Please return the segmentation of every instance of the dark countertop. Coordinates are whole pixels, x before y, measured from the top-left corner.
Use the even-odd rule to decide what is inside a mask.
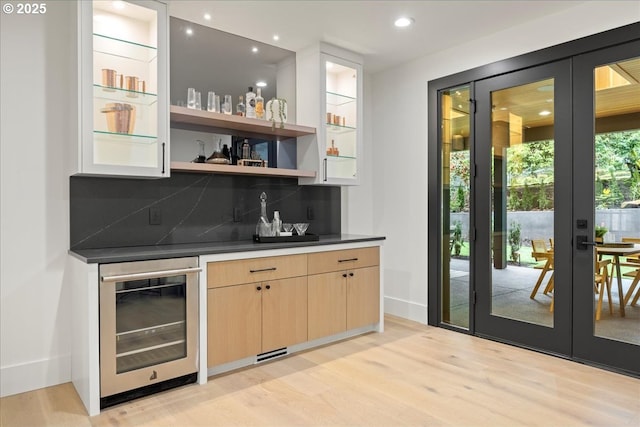
[[[255,243],[251,241],[181,244],[149,246],[121,247],[98,249],[68,250],[70,254],[86,263],[109,263],[148,260],[225,253],[255,251],[338,244],[385,240],[384,236],[376,236],[343,234],[341,235],[321,235],[318,241],[263,243]]]

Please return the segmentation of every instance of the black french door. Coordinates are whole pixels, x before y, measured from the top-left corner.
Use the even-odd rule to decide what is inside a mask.
[[[640,198],[640,40],[574,57],[573,62],[573,190],[573,212],[572,230],[575,243],[586,237],[592,242],[597,226],[607,230],[603,238],[604,246],[615,246],[623,241],[640,242],[640,208],[633,201]],[[640,292],[638,283],[640,276],[631,258],[637,258],[638,254],[615,259],[605,247],[597,248],[594,256],[593,247],[575,244],[573,250],[573,357],[635,374],[640,376],[640,301],[633,305],[634,296]],[[601,278],[605,270],[610,281],[610,291],[601,287],[603,305],[599,308],[600,293],[594,294],[594,274]],[[617,276],[616,260],[620,265],[621,276]],[[613,251],[628,251],[632,248],[614,249]]]
[[[474,207],[475,221],[474,263],[475,305],[475,334],[566,356],[571,356],[572,306],[572,241],[571,228],[572,166],[571,62],[567,59],[479,81],[475,85],[475,159],[476,167]]]

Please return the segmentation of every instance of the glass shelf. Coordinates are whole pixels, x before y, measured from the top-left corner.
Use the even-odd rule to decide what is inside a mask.
[[[157,57],[157,48],[111,37],[94,33],[93,36],[93,51],[104,54],[138,61],[146,63],[150,62]]]
[[[119,133],[104,131],[94,130],[94,137],[96,141],[117,141],[131,143],[149,144],[156,143],[158,138],[157,136],[147,135],[133,134]]]
[[[356,127],[344,126],[336,125],[327,123],[326,125],[326,129],[328,133],[335,134],[342,134],[351,133],[356,131]]]
[[[356,160],[357,158],[353,156],[330,155],[326,155],[327,158],[330,159],[334,159],[341,160],[339,159],[352,160]]]
[[[94,99],[102,99],[110,101],[124,102],[138,105],[149,106],[155,104],[157,101],[157,94],[146,92],[142,92],[110,87],[94,84]]]
[[[356,98],[332,92],[326,91],[326,103],[333,106],[339,106],[347,104],[356,102]]]

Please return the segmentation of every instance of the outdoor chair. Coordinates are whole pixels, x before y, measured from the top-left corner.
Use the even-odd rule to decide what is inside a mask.
[[[536,287],[532,293],[531,298],[534,298],[536,292],[543,278],[547,271],[553,270],[553,262],[548,263],[549,256],[541,256],[541,254],[546,254],[553,251],[548,248],[545,240],[541,239],[531,239],[532,249],[532,256],[539,264],[535,265],[534,268],[543,270],[540,277]],[[553,281],[550,279],[543,292],[545,295],[553,289]]]
[[[605,259],[601,260],[595,259],[595,291],[598,295],[598,300],[596,310],[595,320],[599,320],[601,316],[601,312],[604,292],[607,291],[609,310],[611,315],[613,312],[613,307],[611,293],[611,282],[608,276],[608,265],[612,263],[610,259]]]

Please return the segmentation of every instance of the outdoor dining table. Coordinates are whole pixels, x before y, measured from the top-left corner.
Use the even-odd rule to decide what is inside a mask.
[[[620,309],[621,317],[625,317],[624,296],[622,286],[622,278],[620,268],[620,256],[624,257],[640,253],[640,245],[638,244],[631,245],[615,244],[604,244],[596,246],[597,255],[608,255],[613,257],[613,263],[615,266],[617,278],[618,291],[620,303]],[[639,269],[637,274],[640,274],[640,270]]]

